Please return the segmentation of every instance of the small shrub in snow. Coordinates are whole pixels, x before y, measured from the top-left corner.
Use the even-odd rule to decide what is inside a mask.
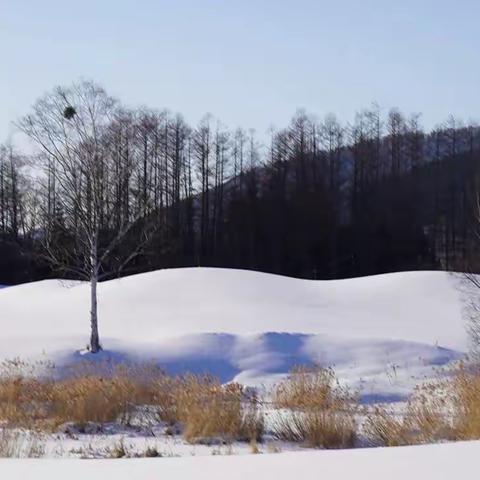
[[[119,442],[115,444],[111,450],[111,457],[119,459],[120,458],[124,458],[128,455],[127,454],[123,440],[120,440]]]
[[[250,443],[250,450],[252,454],[260,454],[261,452],[258,446],[258,441],[257,443],[256,439],[252,439]]]
[[[162,456],[160,452],[157,449],[157,448],[149,446],[145,451],[143,455],[143,457],[149,458],[153,458],[160,457]]]

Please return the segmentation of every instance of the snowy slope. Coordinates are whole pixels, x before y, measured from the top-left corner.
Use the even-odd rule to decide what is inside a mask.
[[[430,373],[433,367],[445,364],[459,357],[467,348],[466,332],[462,318],[460,297],[454,276],[441,272],[407,272],[336,281],[309,281],[240,270],[190,268],[158,271],[106,282],[99,286],[99,308],[100,330],[106,355],[118,358],[154,359],[171,371],[209,371],[221,377],[222,381],[236,380],[255,384],[272,381],[296,364],[315,362],[335,367],[341,378],[362,389],[365,396],[396,397],[406,394],[417,380]],[[88,285],[77,282],[43,281],[0,290],[0,313],[2,320],[0,339],[0,355],[4,358],[49,356],[59,365],[77,360],[88,339]]]
[[[194,479],[199,480],[260,478],[282,480],[302,479],[371,480],[403,480],[407,478],[414,480],[449,480],[453,478],[470,479],[478,479],[478,457],[480,453],[480,442],[475,442],[409,447],[399,447],[334,451],[316,451],[261,455],[237,456],[205,456],[201,457],[113,460],[0,460],[0,473],[3,478],[30,480],[28,479],[67,478],[71,480],[82,479],[103,479],[108,478],[118,480],[153,479]]]

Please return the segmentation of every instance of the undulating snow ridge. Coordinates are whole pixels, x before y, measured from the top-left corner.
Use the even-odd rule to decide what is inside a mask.
[[[434,369],[460,357],[467,348],[467,338],[457,277],[443,272],[407,272],[336,281],[311,281],[240,270],[204,268],[187,268],[156,271],[102,283],[99,287],[99,311],[100,331],[105,351],[94,358],[114,358],[120,360],[154,360],[171,372],[193,371],[214,373],[224,381],[236,380],[248,384],[268,384],[289,371],[292,366],[302,363],[317,363],[334,368],[342,380],[361,390],[364,400],[397,400],[408,394],[414,384],[431,375]],[[0,337],[1,358],[52,359],[59,367],[86,357],[78,353],[87,344],[89,329],[89,292],[87,284],[51,280],[17,286],[0,290],[0,316],[3,322]]]

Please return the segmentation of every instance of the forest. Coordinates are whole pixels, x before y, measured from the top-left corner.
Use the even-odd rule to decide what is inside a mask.
[[[189,125],[181,115],[158,109],[126,107],[95,83],[87,81],[56,88],[40,98],[23,119],[12,119],[30,146],[23,149],[7,141],[0,148],[0,284],[14,284],[55,277],[70,278],[104,279],[162,268],[204,266],[251,269],[309,279],[335,279],[406,270],[448,270],[477,271],[476,247],[479,231],[478,179],[480,159],[480,128],[452,117],[428,132],[423,128],[420,114],[405,114],[396,108],[386,111],[375,104],[357,113],[352,123],[342,123],[332,113],[321,119],[300,109],[285,128],[271,130],[265,137],[247,129],[230,130],[209,114],[196,125]]]

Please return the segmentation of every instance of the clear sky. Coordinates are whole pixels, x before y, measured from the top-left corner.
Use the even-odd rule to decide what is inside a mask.
[[[451,113],[467,120],[480,118],[480,0],[181,0],[0,0],[0,141],[12,133],[11,121],[26,113],[36,98],[55,85],[69,83],[80,78],[94,79],[130,106],[143,105],[180,111],[190,122],[196,122],[209,111],[229,127],[254,127],[261,136],[272,126],[284,126],[299,107],[320,116],[334,111],[342,121],[351,120],[355,111],[376,101],[384,110],[396,105],[406,112],[423,112],[423,125],[430,127],[443,120]]]

